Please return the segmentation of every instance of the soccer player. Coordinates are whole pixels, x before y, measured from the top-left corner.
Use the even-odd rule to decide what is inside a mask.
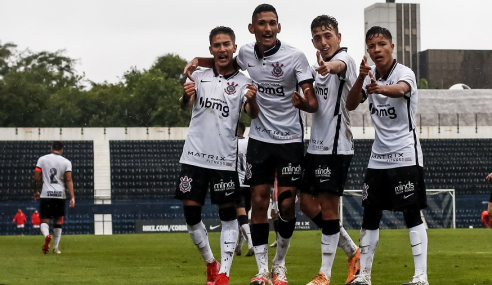
[[[183,148],[183,152],[180,160],[181,166],[180,178],[177,184],[175,195],[177,199],[182,200],[185,218],[190,236],[207,265],[207,285],[224,285],[229,284],[229,275],[238,235],[238,227],[235,203],[235,196],[239,186],[238,175],[236,168],[237,146],[236,128],[243,104],[247,113],[254,119],[258,114],[259,110],[256,100],[256,87],[252,84],[250,79],[240,72],[233,64],[233,55],[236,50],[235,35],[232,29],[222,26],[213,29],[209,34],[210,52],[213,56],[214,65],[210,69],[195,71],[192,75],[193,81],[188,79],[184,86],[184,94],[180,100],[182,109],[192,105],[192,116],[187,137]],[[220,241],[221,247],[221,265],[216,261],[210,247],[206,229],[201,219],[202,208],[209,186],[210,190],[211,203],[219,205],[219,217],[221,221],[222,229]]]
[[[25,224],[27,221],[27,219],[25,215],[20,208],[19,208],[15,216],[14,217],[13,222],[16,222],[17,226],[17,233],[20,235],[24,235],[24,230]]]
[[[33,230],[33,234],[39,234],[40,232],[40,227],[41,221],[39,212],[36,210],[35,210],[31,217],[32,226]]]
[[[40,213],[41,223],[40,228],[41,232],[45,238],[45,242],[42,248],[44,254],[48,254],[50,247],[50,242],[52,237],[49,233],[49,223],[52,218],[54,222],[53,230],[54,242],[53,254],[62,254],[59,250],[59,244],[62,233],[62,229],[65,213],[66,190],[68,190],[70,197],[69,207],[72,208],[75,206],[75,200],[72,176],[72,166],[71,162],[62,156],[64,150],[63,145],[59,140],[52,143],[51,154],[46,155],[39,158],[35,169],[33,183],[34,193],[33,197],[35,200],[40,199]]]
[[[418,94],[415,76],[412,70],[394,60],[392,54],[394,46],[391,33],[385,28],[376,26],[369,29],[366,34],[366,41],[367,51],[375,65],[369,67],[365,55],[360,66],[359,75],[347,98],[346,106],[350,110],[354,110],[362,102],[368,99],[371,117],[375,130],[375,137],[367,170],[364,181],[362,196],[362,204],[364,208],[363,220],[360,235],[360,260],[361,272],[350,284],[371,284],[371,271],[374,255],[379,238],[379,226],[383,210],[401,211],[409,231],[411,247],[414,259],[415,271],[413,278],[407,285],[428,285],[427,276],[427,254],[428,240],[427,233],[420,214],[420,209],[427,207],[426,192],[423,175],[423,156],[419,140],[416,131],[415,114],[417,110]]]
[[[250,285],[261,285],[268,284],[283,285],[288,284],[286,275],[285,258],[295,226],[295,196],[301,180],[301,163],[304,151],[303,140],[303,128],[299,110],[313,113],[317,111],[318,105],[312,86],[313,80],[306,56],[299,50],[288,44],[277,39],[277,35],[281,30],[276,9],[268,4],[261,4],[253,11],[252,22],[248,26],[250,33],[255,35],[256,42],[242,46],[234,62],[243,70],[247,70],[258,89],[257,100],[261,111],[258,117],[252,121],[250,129],[247,156],[246,184],[251,185],[252,191],[251,234],[259,273],[251,280]],[[274,181],[275,173],[277,173],[279,189],[278,203],[279,207],[278,244],[270,275],[268,265],[268,245],[269,227],[267,214],[271,187]],[[196,58],[185,67],[185,73],[189,75],[197,66],[210,66],[210,59]],[[299,85],[303,91],[304,97],[297,92]]]
[[[251,192],[248,185],[244,185],[246,165],[246,158],[248,139],[244,137],[245,127],[244,123],[239,122],[237,130],[238,142],[238,156],[237,171],[238,171],[240,187],[238,195],[236,197],[237,218],[239,226],[240,232],[236,249],[236,254],[239,256],[242,252],[242,244],[246,241],[248,245],[248,251],[245,256],[250,256],[254,255],[254,251],[251,238],[250,226],[249,226],[247,214],[251,208]]]
[[[317,51],[317,64],[312,66],[312,71],[315,82],[315,91],[318,98],[319,109],[313,116],[310,139],[305,159],[303,179],[301,190],[301,208],[306,215],[312,219],[315,224],[322,229],[321,245],[322,261],[319,273],[308,285],[330,285],[332,265],[334,261],[337,245],[341,247],[348,256],[349,272],[346,283],[352,282],[359,269],[359,252],[357,247],[340,223],[338,213],[340,196],[343,195],[348,169],[354,152],[353,139],[350,127],[350,116],[345,104],[348,93],[356,80],[356,64],[345,48],[340,48],[341,36],[338,29],[338,21],[330,16],[322,15],[315,18],[311,23],[312,42]]]

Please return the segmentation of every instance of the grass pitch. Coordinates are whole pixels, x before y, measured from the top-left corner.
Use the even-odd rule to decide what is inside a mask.
[[[205,266],[199,254],[186,233],[174,233],[170,234],[136,234],[105,236],[83,235],[63,235],[60,245],[61,255],[50,253],[44,256],[41,249],[44,240],[42,236],[0,236],[0,284],[174,284],[205,284]],[[429,281],[431,285],[456,285],[492,284],[492,229],[433,229],[428,231],[429,237]],[[375,255],[372,278],[372,285],[394,285],[409,281],[413,273],[413,261],[407,230],[381,230],[378,248]],[[300,231],[295,232],[287,258],[289,285],[307,284],[318,272],[321,260],[320,247],[321,231]],[[249,284],[249,281],[257,271],[255,258],[235,255],[231,273],[231,285]],[[336,256],[331,284],[344,284],[347,273],[345,253],[339,249]],[[210,241],[216,258],[220,260],[219,233],[209,233]],[[349,231],[354,240],[358,240],[359,231]],[[269,251],[271,263],[274,253],[273,248]],[[247,251],[246,245],[243,249],[243,254]],[[273,232],[269,238],[273,242]]]

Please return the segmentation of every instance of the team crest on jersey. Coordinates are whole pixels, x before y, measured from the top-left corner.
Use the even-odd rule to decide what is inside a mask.
[[[273,68],[272,73],[273,76],[279,78],[279,77],[283,76],[284,73],[283,72],[282,67],[284,67],[284,65],[277,62],[276,64],[272,64]]]
[[[181,181],[179,185],[180,191],[184,193],[189,192],[191,189],[192,188],[191,183],[193,181],[192,178],[188,178],[187,176],[183,177],[180,177],[180,181]]]
[[[236,87],[239,85],[234,83],[235,82],[229,83],[228,81],[227,85],[229,85],[223,90],[229,95],[231,95],[236,93]]]
[[[247,162],[247,166],[245,170],[245,175],[246,179],[250,179],[252,176],[252,170],[251,172],[252,165],[248,163]]]
[[[368,194],[369,184],[368,186],[365,182],[363,185],[362,194],[362,200],[366,200],[368,196]]]

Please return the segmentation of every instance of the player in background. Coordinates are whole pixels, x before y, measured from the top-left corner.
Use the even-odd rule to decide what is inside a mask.
[[[72,208],[75,206],[75,200],[72,176],[72,166],[71,162],[62,156],[64,151],[63,144],[59,141],[54,141],[51,147],[51,154],[43,156],[38,159],[34,173],[33,183],[34,193],[33,198],[40,201],[40,215],[41,221],[40,230],[45,238],[45,242],[42,248],[44,254],[48,254],[50,247],[50,242],[52,237],[49,233],[49,223],[52,218],[54,222],[53,228],[54,244],[53,253],[58,254],[62,254],[59,250],[59,244],[62,233],[62,229],[65,213],[66,190],[68,190],[70,197],[69,207]]]
[[[251,23],[247,26],[250,33],[255,35],[256,42],[242,46],[234,63],[243,70],[247,70],[258,89],[257,101],[261,111],[258,118],[252,120],[250,129],[247,156],[246,184],[251,185],[252,191],[251,234],[259,273],[251,279],[250,285],[261,285],[268,284],[283,285],[288,284],[286,275],[285,258],[296,223],[295,210],[295,197],[300,183],[302,170],[301,165],[304,151],[303,140],[303,127],[300,115],[300,110],[312,113],[317,111],[318,105],[312,86],[313,80],[306,56],[299,50],[289,44],[277,39],[277,35],[281,30],[276,9],[268,4],[261,4],[254,9]],[[268,211],[270,193],[276,172],[278,179],[279,222],[276,254],[273,260],[271,274],[268,266],[268,238],[269,234]],[[189,75],[197,66],[211,67],[211,59],[196,58],[185,67],[184,72]],[[300,86],[304,96],[298,92]]]
[[[303,181],[301,189],[301,209],[322,230],[321,245],[322,261],[319,273],[308,285],[330,285],[331,272],[336,253],[337,245],[343,249],[348,257],[349,272],[346,283],[351,282],[359,272],[359,251],[357,247],[340,223],[338,214],[340,197],[343,193],[349,166],[354,153],[353,139],[350,127],[350,115],[345,106],[346,98],[356,79],[356,64],[345,48],[340,47],[341,33],[339,33],[337,20],[330,16],[322,15],[315,18],[311,23],[312,43],[317,50],[317,64],[312,66],[312,73],[315,80],[315,91],[318,99],[319,109],[313,115],[310,140],[305,158]]]
[[[25,224],[27,221],[27,219],[25,215],[20,208],[19,208],[16,214],[13,219],[13,222],[15,222],[17,226],[17,234],[20,235],[24,235],[24,232]]]
[[[188,133],[180,160],[181,166],[181,171],[175,194],[176,199],[182,200],[185,218],[190,236],[207,265],[207,285],[224,285],[229,284],[229,275],[238,235],[238,227],[235,203],[235,196],[239,186],[238,174],[236,169],[237,151],[237,143],[236,130],[241,110],[243,106],[250,117],[254,118],[258,115],[259,109],[256,100],[256,88],[248,77],[241,73],[233,64],[233,55],[236,50],[234,31],[227,27],[217,27],[212,30],[209,37],[210,45],[209,49],[214,61],[212,68],[194,72],[184,85],[184,94],[180,100],[181,108],[192,107],[192,115]],[[220,240],[221,248],[221,265],[216,261],[210,247],[206,228],[201,219],[202,209],[209,187],[210,191],[211,203],[219,205],[219,217],[221,221],[222,228]]]
[[[40,232],[40,227],[41,221],[39,212],[36,210],[35,210],[31,217],[32,226],[33,230],[33,234],[39,234]]]
[[[239,226],[240,232],[236,249],[236,255],[242,255],[242,245],[246,240],[248,247],[248,251],[245,256],[250,256],[254,255],[254,251],[251,238],[250,227],[248,221],[248,213],[251,208],[251,192],[248,185],[244,185],[246,166],[246,158],[248,139],[244,137],[245,127],[244,123],[240,122],[239,121],[237,130],[238,142],[238,156],[237,171],[238,171],[240,187],[238,195],[236,197],[237,218]]]
[[[366,34],[366,41],[367,51],[375,65],[369,67],[365,56],[361,63],[359,75],[347,98],[346,107],[350,110],[356,109],[359,104],[368,99],[371,116],[375,131],[375,137],[364,182],[362,196],[362,204],[364,208],[363,220],[360,235],[360,260],[361,272],[350,284],[364,285],[371,284],[371,272],[375,250],[379,240],[379,226],[383,210],[399,211],[403,213],[404,220],[409,231],[410,243],[414,259],[415,271],[413,278],[407,285],[428,285],[427,276],[427,256],[428,240],[427,233],[419,211],[427,206],[426,191],[423,174],[423,156],[419,140],[416,131],[415,114],[417,110],[418,94],[415,76],[412,70],[394,60],[392,54],[394,47],[391,34],[386,28],[376,26],[369,29]]]

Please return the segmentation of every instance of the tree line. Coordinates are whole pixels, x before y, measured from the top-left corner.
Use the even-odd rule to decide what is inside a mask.
[[[47,51],[35,52],[29,50],[18,51],[14,43],[0,43],[0,127],[157,127],[161,126],[176,127],[188,126],[191,112],[180,110],[178,101],[182,94],[182,86],[186,78],[181,73],[187,61],[177,55],[169,54],[159,57],[149,69],[140,70],[132,68],[124,73],[119,83],[97,83],[89,80],[83,75],[78,74],[75,68],[77,61],[65,55],[63,50],[52,52]]]

